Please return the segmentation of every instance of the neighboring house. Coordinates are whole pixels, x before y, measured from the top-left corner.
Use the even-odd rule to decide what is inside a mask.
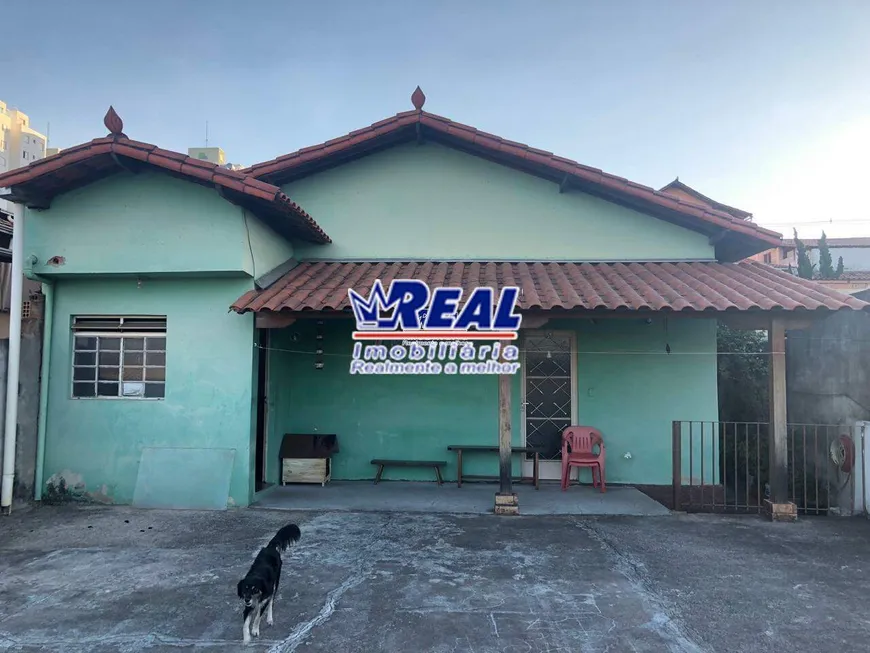
[[[339,450],[333,457],[332,479],[372,479],[372,458],[447,459],[447,479],[457,472],[448,444],[498,444],[500,383],[494,376],[361,376],[348,373],[352,347],[348,287],[366,295],[375,279],[416,278],[437,285],[519,285],[523,317],[521,372],[510,379],[513,442],[544,446],[543,478],[559,478],[559,433],[571,423],[595,425],[606,437],[608,482],[670,486],[672,420],[717,420],[717,321],[733,319],[752,328],[776,327],[870,305],[766,266],[738,261],[779,244],[781,236],[719,209],[709,208],[423,111],[419,88],[412,98],[415,108],[338,138],[236,172],[128,138],[114,110],[105,117],[110,134],[0,178],[25,217],[26,274],[46,287],[49,373],[44,379],[44,465],[37,470],[37,496],[61,489],[99,501],[129,503],[138,496],[166,493],[157,503],[215,502],[246,506],[260,489],[280,479],[278,451],[285,433],[337,434]],[[485,455],[466,461],[466,474],[494,473],[498,457]],[[431,480],[430,469],[388,470],[388,478]]]
[[[46,156],[47,137],[31,128],[29,117],[18,109],[8,107],[5,102],[0,101],[0,174],[31,163]],[[10,210],[5,201],[0,200],[0,210]]]
[[[704,195],[680,181],[678,177],[676,179],[660,189],[660,191],[674,196],[690,202],[694,202],[713,209],[729,214],[737,219],[751,221],[752,219],[752,213],[723,204]]]
[[[850,238],[828,238],[827,240],[832,262],[835,268],[840,257],[843,257],[844,273],[837,279],[817,280],[822,284],[830,288],[849,294],[853,294],[870,288],[870,237],[854,237]],[[748,258],[787,270],[790,266],[795,275],[798,267],[796,245],[794,239],[783,239],[781,245],[759,253]],[[810,261],[818,268],[819,260],[819,239],[801,239],[805,244]]]

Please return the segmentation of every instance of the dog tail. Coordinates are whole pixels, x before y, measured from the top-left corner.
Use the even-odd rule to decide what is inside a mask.
[[[284,552],[290,545],[298,542],[301,536],[300,530],[296,524],[291,523],[281,528],[272,539],[268,545]]]

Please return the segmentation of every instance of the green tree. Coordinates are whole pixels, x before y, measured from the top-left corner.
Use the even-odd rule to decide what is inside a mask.
[[[747,486],[754,494],[757,481],[764,492],[768,467],[768,448],[766,442],[769,418],[769,361],[767,335],[765,331],[748,331],[732,329],[720,323],[717,336],[719,356],[718,363],[719,418],[722,423],[719,434],[720,460],[720,472],[727,483],[733,485],[736,493],[746,492]],[[761,477],[753,483],[756,472]],[[751,478],[742,478],[747,471]]]
[[[765,422],[769,421],[768,384],[768,375],[769,363],[767,336],[765,331],[749,331],[732,329],[720,323],[718,327],[717,348],[720,353],[718,357],[718,375],[720,420],[730,422]]]
[[[815,265],[810,261],[805,244],[798,238],[797,230],[794,228],[794,238],[796,247],[798,267],[797,271],[799,277],[807,279],[813,279],[815,275]]]
[[[831,279],[835,278],[835,272],[832,259],[828,245],[824,230],[818,244],[819,252],[819,279]]]
[[[835,278],[840,278],[842,275],[844,271],[844,264],[842,256],[841,255],[838,259],[838,264],[835,273]]]

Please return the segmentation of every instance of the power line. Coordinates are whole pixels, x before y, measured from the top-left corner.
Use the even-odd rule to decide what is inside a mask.
[[[585,351],[571,351],[569,355],[606,356],[648,356],[652,355],[673,356],[770,356],[772,352],[714,351],[705,351],[701,352],[693,351],[685,352],[666,350],[663,346],[661,350],[627,351],[597,351],[593,350]],[[337,358],[354,359],[352,354],[318,351],[311,351],[281,348],[277,347],[264,347],[255,343],[254,347],[262,350],[314,356],[328,356]],[[825,341],[870,343],[868,339],[813,338],[790,336],[791,341]],[[542,353],[541,350],[530,350],[518,347],[518,353]],[[480,360],[476,355],[474,359],[467,360],[460,357],[456,359],[460,362],[479,362]],[[372,343],[368,343],[368,346],[379,346]],[[423,349],[428,351],[428,347],[421,345]],[[380,345],[386,346],[389,351],[392,346]],[[437,360],[449,360],[445,357]],[[461,349],[461,345],[457,350]]]
[[[870,218],[866,218],[862,219],[855,219],[837,220],[833,219],[827,220],[796,222],[778,222],[780,223],[758,222],[754,224],[763,227],[798,227],[812,225],[820,225],[820,224],[836,226],[842,224],[870,224]]]

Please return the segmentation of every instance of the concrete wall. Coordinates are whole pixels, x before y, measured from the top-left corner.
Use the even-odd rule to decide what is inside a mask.
[[[705,236],[576,191],[560,194],[556,184],[434,143],[402,145],[291,183],[283,188],[312,215],[335,242],[325,246],[296,245],[298,258],[402,258],[564,260],[713,259],[715,251]]]
[[[859,420],[870,420],[870,315],[862,312],[843,311],[828,318],[807,331],[789,331],[787,342],[787,371],[788,417],[791,423],[822,424],[844,424]]]
[[[13,500],[18,501],[32,500],[34,491],[38,424],[39,393],[43,322],[41,318],[42,302],[36,302],[34,308],[34,317],[22,321],[19,379],[18,428],[16,451],[15,478],[13,488]],[[3,435],[0,442],[5,438],[6,381],[7,377],[9,340],[8,335],[0,341],[0,431]],[[2,464],[2,448],[0,448],[0,464]]]
[[[832,492],[829,501],[844,514],[850,514],[850,510],[863,511],[865,505],[862,469],[865,463],[861,455],[862,439],[868,436],[854,423],[870,419],[870,315],[862,312],[844,311],[832,316],[804,331],[789,331],[787,341],[787,383],[788,419],[791,424],[844,425],[838,429],[824,428],[819,431],[829,437],[851,433],[859,456],[859,465],[851,478],[833,466],[824,436],[821,443],[812,438],[803,445],[809,449],[807,466],[811,473],[819,469],[818,481],[809,481],[821,485],[823,493]],[[855,294],[866,302],[870,298],[870,291]]]
[[[292,245],[250,214],[221,198],[215,190],[159,173],[144,172],[137,175],[119,174],[57,197],[48,211],[27,211],[24,258],[33,254],[39,259],[33,267],[33,273],[49,276],[69,276],[87,274],[184,274],[188,275],[243,274],[260,276],[292,256]],[[47,262],[54,256],[64,257],[62,265],[51,265]]]
[[[269,391],[270,428],[267,456],[270,471],[266,479],[275,482],[279,477],[278,453],[283,433],[338,433],[340,452],[334,457],[333,477],[337,479],[371,479],[375,472],[370,460],[376,457],[447,460],[446,477],[456,479],[455,453],[445,450],[449,444],[498,444],[497,376],[351,376],[348,371],[352,346],[350,323],[328,322],[324,325],[324,369],[314,369],[315,327],[308,321],[301,321],[291,327],[273,331]],[[601,429],[608,445],[607,470],[611,483],[669,484],[671,480],[671,420],[716,420],[718,416],[715,320],[661,320],[648,324],[641,320],[553,321],[545,329],[573,330],[577,337],[577,397],[579,422]],[[497,455],[470,456],[464,463],[464,474],[498,474]],[[521,373],[513,379],[513,436],[515,444],[522,444]],[[432,480],[431,470],[389,470],[389,477]],[[672,354],[665,354],[665,345],[670,344]],[[513,466],[518,471],[518,455]]]

